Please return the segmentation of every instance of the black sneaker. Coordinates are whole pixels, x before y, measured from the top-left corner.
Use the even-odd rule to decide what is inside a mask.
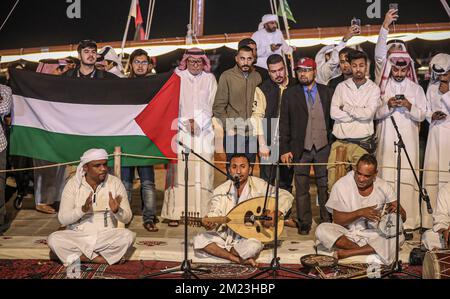
[[[301,235],[309,235],[309,234],[311,227],[312,226],[308,225],[302,224],[298,229],[298,233]]]

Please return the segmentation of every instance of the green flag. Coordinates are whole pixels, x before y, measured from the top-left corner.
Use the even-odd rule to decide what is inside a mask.
[[[284,5],[284,9],[287,19],[293,21],[295,24],[296,22],[296,21],[288,4],[287,0],[280,0],[280,5],[278,9],[278,16],[283,17],[281,5],[281,1],[282,1]]]

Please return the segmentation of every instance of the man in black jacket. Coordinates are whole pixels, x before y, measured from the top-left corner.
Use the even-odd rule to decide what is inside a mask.
[[[271,166],[279,160],[279,146],[278,137],[280,108],[280,104],[283,93],[287,88],[295,85],[295,81],[287,76],[286,67],[281,55],[277,54],[272,54],[267,59],[268,73],[270,77],[258,86],[255,91],[255,97],[252,110],[252,117],[256,122],[255,127],[257,132],[255,134],[258,138],[258,152],[261,162],[266,164],[260,164],[260,177],[274,186],[276,169]],[[280,178],[279,187],[292,193],[293,169],[286,166],[280,166]]]
[[[326,86],[315,83],[316,69],[316,62],[310,58],[303,58],[298,61],[296,69],[299,84],[287,90],[283,95],[280,118],[280,150],[282,163],[326,163],[330,152],[332,121],[330,117],[330,108],[333,91]],[[297,212],[297,218],[299,222],[299,233],[303,235],[309,234],[312,222],[311,201],[309,190],[309,182],[310,166],[294,166],[295,177]],[[325,207],[328,198],[327,187],[327,169],[325,165],[314,166],[320,210],[320,222],[330,222],[330,215]]]

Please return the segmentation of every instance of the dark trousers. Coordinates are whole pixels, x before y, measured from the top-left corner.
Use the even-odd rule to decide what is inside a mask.
[[[292,183],[294,174],[294,170],[291,166],[291,169],[284,165],[280,165],[279,167],[280,171],[280,176],[279,187],[291,193],[292,193]],[[276,165],[270,165],[266,165],[260,164],[260,177],[267,182],[272,185],[275,185],[276,171]],[[272,166],[273,166],[272,175],[271,172]]]
[[[306,225],[311,226],[312,222],[311,200],[310,193],[310,166],[294,166],[295,176],[296,197],[297,217],[300,225]],[[320,222],[330,222],[331,217],[328,211],[326,210],[325,205],[328,199],[327,184],[327,168],[325,164],[324,166],[314,166],[315,177],[316,181],[320,214]],[[330,146],[328,145],[317,151],[314,148],[310,151],[304,150],[299,163],[327,163],[330,150]]]

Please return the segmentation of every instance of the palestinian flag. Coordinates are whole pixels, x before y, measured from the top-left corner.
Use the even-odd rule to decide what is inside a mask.
[[[91,148],[103,148],[109,153],[113,153],[115,146],[121,146],[122,153],[165,157],[176,157],[171,144],[175,138],[177,126],[172,124],[178,118],[179,104],[180,79],[176,74],[166,73],[143,78],[129,79],[83,79],[43,74],[23,70],[11,69],[11,85],[13,92],[12,128],[10,138],[10,154],[40,159],[52,162],[68,162],[78,160],[84,151]],[[167,163],[168,159],[147,159],[122,156],[122,166],[138,166]]]

